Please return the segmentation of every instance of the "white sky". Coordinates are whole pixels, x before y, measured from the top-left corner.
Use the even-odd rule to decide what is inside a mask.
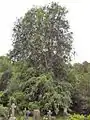
[[[86,60],[90,62],[90,28],[90,1],[88,0],[0,0],[0,55],[4,55],[12,48],[11,44],[12,44],[11,40],[12,30],[13,25],[16,20],[16,18],[18,18],[24,15],[24,13],[34,5],[42,5],[47,4],[53,1],[59,2],[62,5],[66,6],[69,11],[68,15],[68,19],[70,22],[71,29],[74,34],[74,40],[73,47],[74,47],[77,54],[74,60],[72,61],[77,62],[82,62]]]

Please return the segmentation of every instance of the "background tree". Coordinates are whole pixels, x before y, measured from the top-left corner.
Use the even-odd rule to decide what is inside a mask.
[[[90,111],[90,92],[89,94],[90,86],[90,63],[89,63],[85,61],[86,62],[81,63],[83,64],[77,63],[75,63],[72,67],[69,74],[69,81],[72,85],[73,86],[72,95],[72,102],[73,102],[72,106],[72,110],[75,110],[73,111],[79,113],[88,114]]]

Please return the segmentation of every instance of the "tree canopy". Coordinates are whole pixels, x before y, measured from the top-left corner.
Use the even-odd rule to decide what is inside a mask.
[[[72,49],[72,32],[70,32],[70,27],[67,19],[66,18],[67,11],[65,7],[61,7],[60,5],[56,3],[49,4],[51,5],[40,7],[35,7],[31,9],[26,13],[24,17],[17,20],[13,29],[13,41],[12,39],[13,45],[13,49],[10,53],[11,58],[15,61],[21,60],[25,60],[29,61],[32,66],[42,71],[47,71],[51,70],[54,73],[55,77],[60,77],[58,73],[59,70],[63,68],[63,65],[70,60],[70,52]]]

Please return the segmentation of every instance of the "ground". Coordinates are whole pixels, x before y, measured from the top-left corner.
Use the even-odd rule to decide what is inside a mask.
[[[55,120],[65,120],[65,118],[63,117],[59,117]],[[17,120],[23,120],[23,117],[18,117]],[[32,118],[31,116],[29,120],[32,120]]]

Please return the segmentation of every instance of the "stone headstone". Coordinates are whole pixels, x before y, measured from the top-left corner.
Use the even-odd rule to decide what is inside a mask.
[[[24,120],[27,120],[26,111],[27,111],[25,107],[24,112]]]
[[[10,120],[16,120],[16,117],[12,116],[12,113],[11,116],[9,119]]]
[[[15,115],[15,111],[16,105],[13,103],[11,106],[12,113],[12,117],[16,116]]]
[[[64,109],[64,116],[67,116],[68,115],[67,108],[66,106]]]
[[[14,102],[11,106],[11,112],[12,112],[10,117],[9,120],[16,120],[15,113],[16,104],[15,106]]]
[[[58,115],[59,111],[59,109],[57,107],[55,111],[56,115]]]
[[[1,118],[0,116],[0,120],[3,120],[2,116]]]
[[[51,114],[52,116],[52,113],[50,109],[47,114],[48,114],[48,119],[51,120],[52,118]]]
[[[16,120],[16,117],[10,117],[9,120]]]
[[[35,109],[33,112],[33,120],[40,120],[40,110],[39,109]]]
[[[56,117],[54,116],[50,117],[53,119],[51,120],[56,120]]]

